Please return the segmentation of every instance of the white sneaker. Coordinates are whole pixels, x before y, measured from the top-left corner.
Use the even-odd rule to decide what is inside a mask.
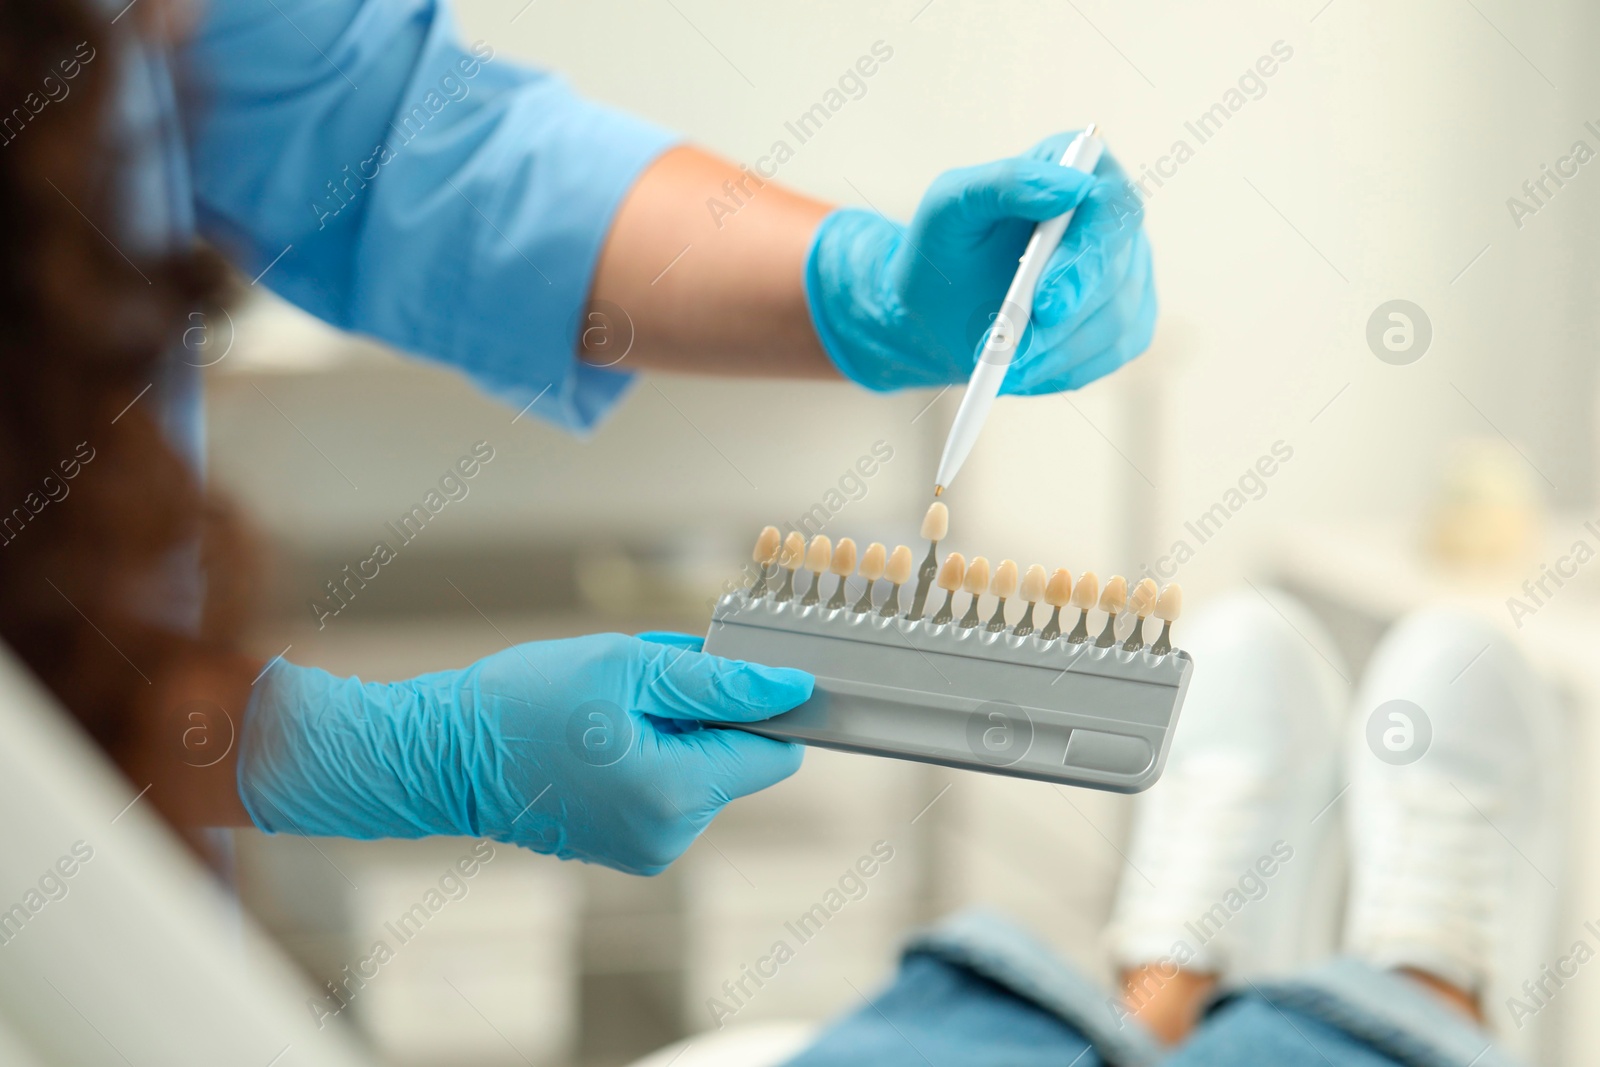
[[[1522,1029],[1527,1016],[1513,1012],[1506,998],[1514,995],[1536,1010],[1521,988],[1549,959],[1562,855],[1562,728],[1553,697],[1506,636],[1485,621],[1438,608],[1410,617],[1397,626],[1379,647],[1363,682],[1350,735],[1348,816],[1352,881],[1345,950],[1377,966],[1417,968],[1479,995],[1490,1028],[1508,1036]]]
[[[1324,888],[1339,884],[1327,866],[1339,860],[1328,832],[1337,816],[1325,810],[1339,788],[1339,740],[1349,692],[1332,641],[1304,608],[1279,590],[1237,592],[1199,613],[1187,626],[1184,646],[1194,658],[1193,674],[1163,778],[1141,797],[1108,937],[1118,967],[1173,963],[1190,970],[1238,976],[1288,970],[1331,949],[1335,940],[1338,897]]]

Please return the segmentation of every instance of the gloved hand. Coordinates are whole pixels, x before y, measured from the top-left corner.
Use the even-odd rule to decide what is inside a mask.
[[[847,378],[875,390],[965,383],[973,369],[985,330],[997,313],[1035,223],[1077,209],[1066,236],[1040,279],[1031,326],[1001,388],[1004,393],[1037,394],[1077,388],[1116,369],[1149,346],[1156,316],[1156,299],[1141,205],[1117,162],[1105,152],[1092,177],[1057,163],[1074,135],[1066,132],[1042,142],[1024,156],[947,172],[932,183],[907,230],[872,211],[841,208],[820,225],[807,262],[806,289],[813,322],[830,358]]]
[[[638,874],[657,874],[686,849],[725,803],[789,777],[801,765],[801,747],[734,730],[703,727],[700,720],[756,721],[790,709],[810,698],[814,679],[803,671],[746,664],[702,653],[699,639],[675,634],[599,635],[514,646],[466,668],[394,683],[369,683],[279,662],[259,682],[241,730],[238,781],[245,808],[261,830],[367,839],[442,834],[483,836],[565,858],[578,858]]]

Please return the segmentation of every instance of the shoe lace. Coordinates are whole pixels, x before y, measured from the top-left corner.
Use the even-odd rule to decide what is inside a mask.
[[[1179,931],[1200,920],[1239,885],[1259,857],[1260,850],[1272,844],[1262,840],[1264,819],[1269,815],[1273,789],[1270,777],[1255,767],[1203,765],[1198,758],[1160,784],[1166,794],[1154,807],[1142,828],[1130,864],[1134,869],[1128,876],[1129,907],[1123,913],[1144,925]]]
[[[1493,920],[1507,881],[1502,875],[1509,849],[1491,820],[1506,805],[1493,793],[1471,799],[1450,782],[1422,773],[1397,774],[1392,805],[1385,805],[1386,816],[1368,820],[1363,829],[1373,837],[1362,845],[1363,860],[1357,870],[1351,936],[1358,945],[1421,941],[1481,973],[1491,955]]]

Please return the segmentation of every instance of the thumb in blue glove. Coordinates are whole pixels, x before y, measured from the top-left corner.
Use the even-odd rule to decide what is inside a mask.
[[[514,646],[462,670],[436,673],[397,683],[366,683],[280,662],[259,683],[241,731],[239,770],[240,795],[254,823],[265,831],[363,838],[472,834],[641,874],[659,873],[687,848],[726,803],[789,777],[801,763],[801,748],[706,722],[752,722],[789,710],[811,697],[813,679],[804,672],[732,661],[702,653],[698,638],[656,633],[638,638],[607,634]]]
[[[986,329],[999,309],[1034,224],[1075,208],[1073,223],[1045,270],[1036,294],[1033,318],[1002,391],[1029,394],[1076,388],[1115,369],[1147,348],[1154,332],[1156,299],[1142,207],[1115,158],[1104,153],[1093,176],[1058,165],[1072,133],[1048,138],[1024,156],[946,172],[930,186],[907,229],[873,212],[846,208],[828,215],[819,228],[807,262],[806,290],[813,321],[826,352],[846,378],[879,390],[964,383],[970,375]]]

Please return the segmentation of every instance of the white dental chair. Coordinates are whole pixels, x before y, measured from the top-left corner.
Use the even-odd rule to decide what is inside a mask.
[[[266,938],[236,913],[220,890],[163,825],[148,804],[90,743],[4,646],[0,646],[0,955],[0,1063],[22,1067],[127,1067],[128,1063],[207,1067],[223,1064],[281,1067],[355,1067],[375,1064],[338,1026],[319,1030],[305,1004],[312,992]]]

